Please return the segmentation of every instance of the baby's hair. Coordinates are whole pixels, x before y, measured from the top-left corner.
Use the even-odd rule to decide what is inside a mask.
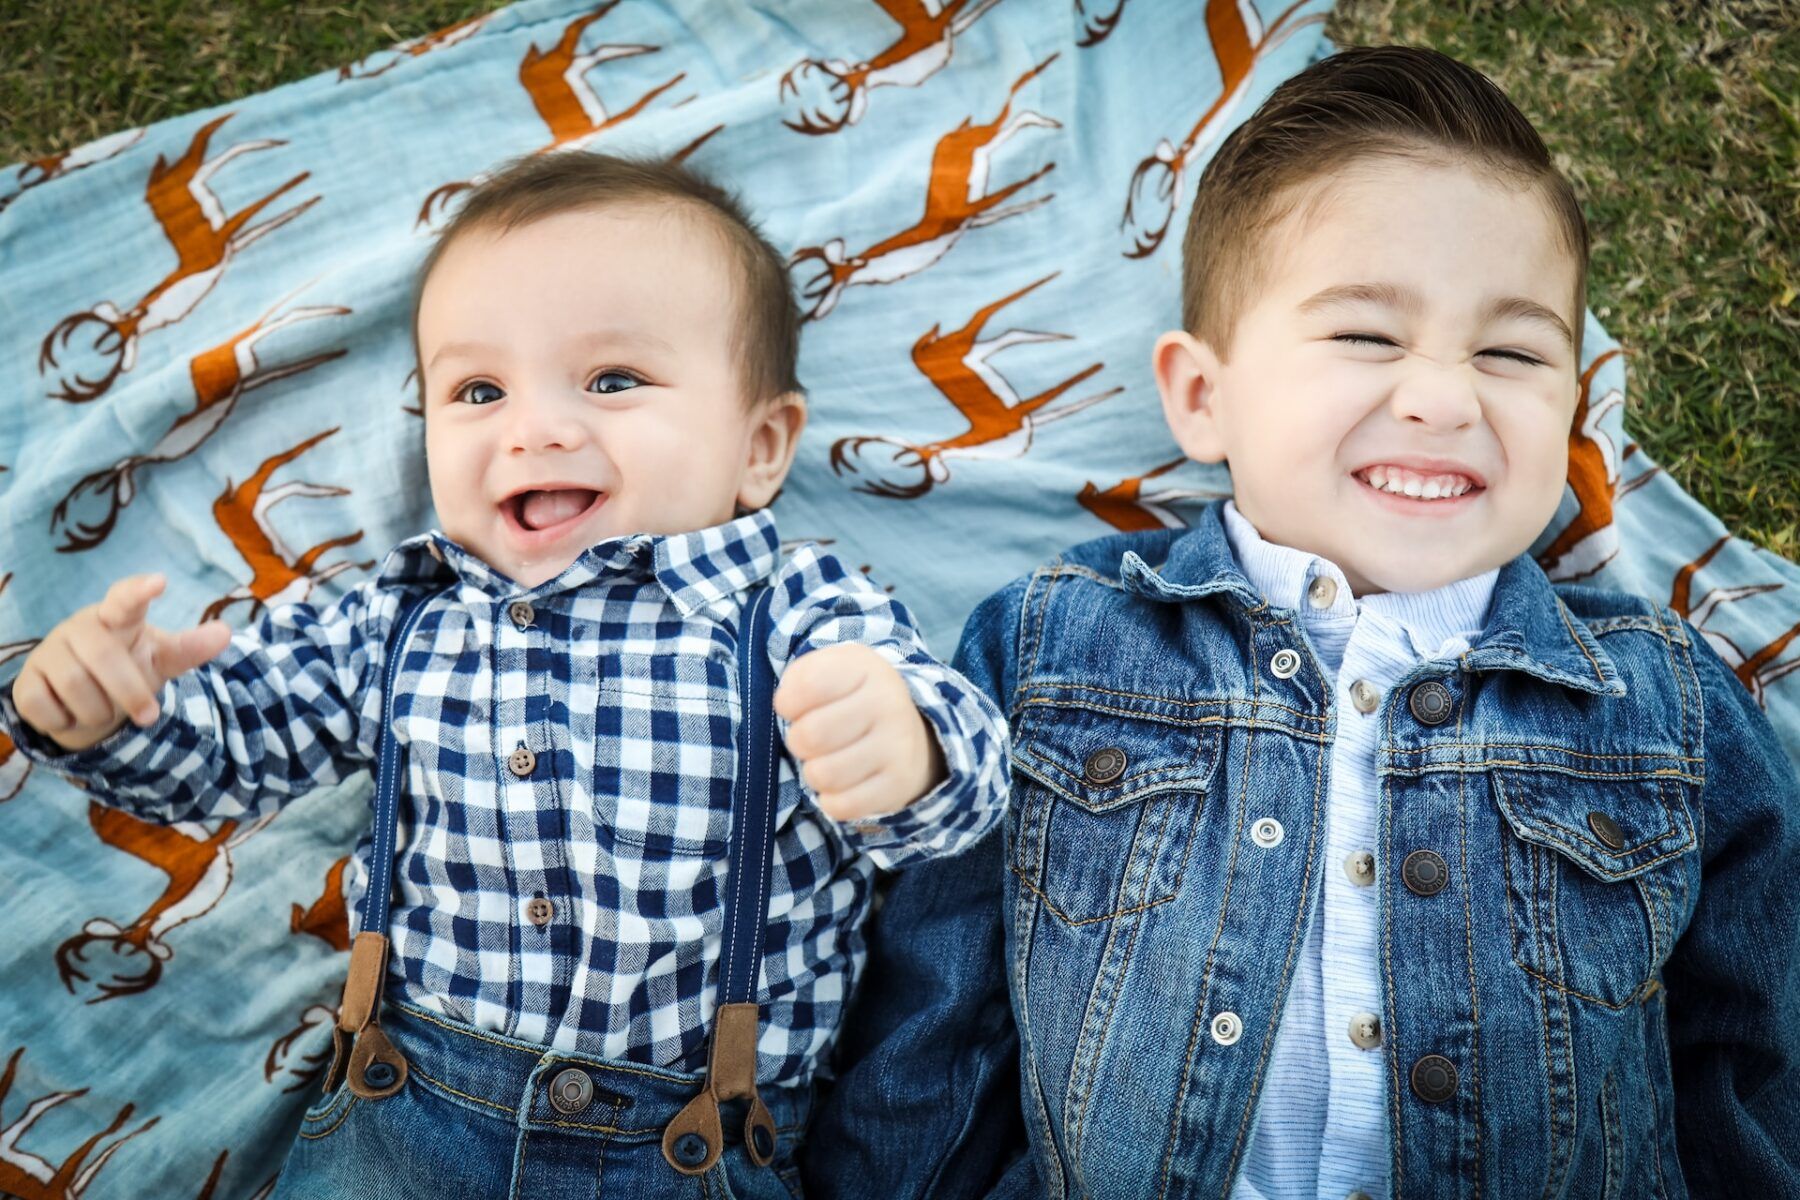
[[[1467,65],[1430,49],[1385,46],[1348,48],[1328,56],[1279,85],[1257,111],[1227,138],[1203,171],[1183,242],[1182,326],[1225,358],[1238,320],[1251,303],[1270,254],[1266,234],[1295,209],[1302,185],[1340,171],[1354,159],[1384,156],[1462,163],[1538,189],[1576,267],[1574,349],[1579,362],[1589,245],[1588,228],[1572,186],[1556,168],[1532,124],[1490,79]]]
[[[416,347],[419,303],[429,276],[448,247],[470,231],[489,230],[502,233],[561,213],[631,206],[678,216],[694,217],[719,236],[736,275],[738,320],[733,334],[747,404],[753,405],[784,393],[802,391],[796,374],[801,318],[791,292],[785,260],[767,240],[735,195],[671,158],[633,158],[583,151],[559,151],[511,160],[468,192],[459,210],[438,237],[419,270],[414,295],[412,328]]]

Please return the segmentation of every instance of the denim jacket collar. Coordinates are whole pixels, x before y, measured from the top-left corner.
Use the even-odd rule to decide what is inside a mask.
[[[1616,667],[1590,632],[1570,615],[1545,574],[1529,556],[1522,554],[1500,568],[1485,629],[1479,641],[1458,660],[1465,669],[1473,671],[1515,670],[1552,683],[1590,693],[1620,696],[1626,692]],[[1207,506],[1191,530],[1174,541],[1164,562],[1153,567],[1134,551],[1127,551],[1120,563],[1120,582],[1125,589],[1151,600],[1174,602],[1220,597],[1236,603],[1254,618],[1273,610],[1238,566],[1225,529],[1221,502]]]

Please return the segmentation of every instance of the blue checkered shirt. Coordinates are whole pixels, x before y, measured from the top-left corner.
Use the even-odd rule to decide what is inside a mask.
[[[414,1004],[483,1029],[562,1049],[680,1069],[702,1069],[715,994],[739,710],[734,649],[745,590],[765,579],[774,586],[769,654],[774,670],[814,648],[852,641],[871,646],[898,669],[943,749],[948,779],[908,808],[880,819],[843,826],[824,815],[789,761],[783,761],[761,989],[760,1082],[805,1082],[833,1037],[860,961],[875,869],[966,848],[997,820],[1005,802],[1005,722],[986,696],[929,654],[905,607],[810,543],[784,556],[773,519],[765,511],[691,534],[613,538],[589,549],[555,579],[523,589],[438,532],[396,546],[378,574],[323,610],[303,603],[270,610],[211,663],[166,685],[160,720],[70,755],[20,723],[8,684],[0,693],[0,724],[25,753],[138,815],[161,822],[250,818],[370,767],[377,747],[385,639],[408,595],[433,592],[399,668],[395,728],[407,754],[391,929],[390,986]],[[350,901],[360,906],[370,838],[357,846]]]

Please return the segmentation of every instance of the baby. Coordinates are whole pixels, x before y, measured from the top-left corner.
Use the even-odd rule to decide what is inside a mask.
[[[1038,1177],[1050,1196],[1346,1197],[1800,1195],[1800,819],[1794,774],[1757,704],[1699,635],[1670,610],[1626,594],[1551,583],[1528,553],[1561,501],[1578,384],[1588,236],[1577,200],[1528,122],[1482,74],[1430,50],[1342,50],[1285,83],[1220,148],[1201,178],[1183,250],[1183,327],[1156,340],[1153,364],[1169,428],[1190,459],[1229,463],[1236,499],[1207,508],[1190,530],[1114,536],[1078,547],[987,600],[971,619],[957,663],[1012,715],[1014,792],[1005,827],[1005,944],[1023,1055],[1025,1117]]]
[[[768,509],[791,465],[807,411],[795,374],[799,325],[783,262],[729,194],[673,163],[563,152],[519,161],[472,191],[422,267],[415,327],[427,462],[440,529],[396,546],[377,574],[327,607],[282,606],[235,636],[221,621],[174,633],[146,622],[161,577],[131,576],[54,628],[0,696],[0,724],[27,755],[140,816],[165,822],[249,817],[371,766],[381,737],[407,750],[390,935],[385,1031],[408,1071],[348,1080],[308,1113],[277,1195],[349,1195],[375,1174],[397,1195],[588,1194],[674,1195],[684,1172],[738,1196],[785,1195],[810,1081],[832,1039],[861,961],[874,870],[965,848],[997,820],[1004,803],[1004,724],[988,698],[929,655],[906,609],[811,543],[785,555]],[[727,872],[740,724],[759,717],[740,704],[735,652],[752,595],[766,584],[772,625],[765,647],[791,764],[781,772],[772,843],[745,849],[768,869],[768,904],[745,925],[759,945],[761,1022],[735,1038],[748,1084],[783,1133],[779,1146],[742,1144],[744,1100],[726,1104],[724,1149],[662,1134],[694,1094],[714,1024],[726,911],[755,884]],[[382,729],[384,661],[398,613],[427,596],[398,666],[394,728]],[[371,839],[358,846],[353,904],[365,904]]]

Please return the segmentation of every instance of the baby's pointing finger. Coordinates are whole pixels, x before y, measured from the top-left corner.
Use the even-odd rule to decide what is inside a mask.
[[[101,624],[117,632],[128,632],[145,621],[150,602],[164,590],[165,577],[159,573],[128,576],[114,583],[95,609]]]
[[[155,689],[145,676],[137,660],[129,654],[109,646],[97,646],[92,643],[72,642],[70,648],[76,659],[103,691],[109,703],[142,727],[153,723],[160,708]]]

